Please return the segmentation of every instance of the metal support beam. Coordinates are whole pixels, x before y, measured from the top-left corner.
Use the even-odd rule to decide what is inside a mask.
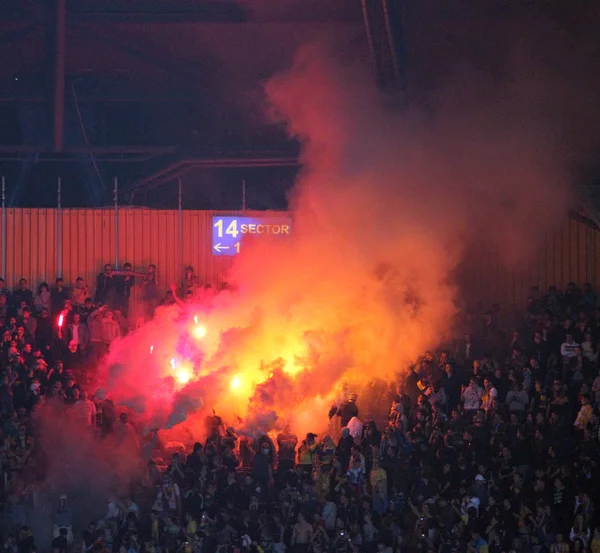
[[[382,89],[390,91],[397,91],[405,88],[404,47],[402,29],[402,0],[379,0],[375,1],[361,0],[364,28],[376,76],[377,83]]]
[[[79,155],[92,153],[92,155],[165,155],[176,153],[177,148],[172,146],[119,145],[113,145],[111,146],[91,146],[91,148],[83,147],[71,147],[62,151],[66,155]],[[35,154],[39,155],[52,153],[52,151],[42,146],[16,145],[0,145],[0,154]]]
[[[56,0],[55,45],[54,72],[54,126],[53,143],[55,152],[62,152],[64,145],[65,92],[65,76],[66,54],[66,0]]]
[[[178,181],[178,266],[180,271],[183,271],[183,223],[182,200],[182,178],[179,178]]]
[[[147,190],[153,189],[180,178],[194,168],[256,168],[279,167],[296,167],[300,164],[297,157],[247,157],[225,158],[202,158],[182,160],[167,167],[146,178],[137,181],[131,184],[127,189],[128,194],[134,192],[138,189],[143,188]]]
[[[109,1],[95,0],[91,2],[83,2],[79,0],[75,0],[70,3],[71,11],[79,17],[97,21],[144,23],[154,22],[167,23],[185,23],[201,21],[224,22],[244,22],[248,20],[248,10],[235,1],[227,0],[195,1],[195,2],[171,0],[164,1],[154,0],[150,2],[138,1]]]
[[[58,177],[57,182],[57,263],[58,271],[57,276],[62,278],[62,209],[62,181],[61,177]]]
[[[118,191],[118,180],[116,176],[114,179],[114,206],[115,228],[115,267],[118,271],[119,267],[119,214]]]
[[[7,250],[6,246],[7,242],[7,221],[6,198],[6,181],[4,175],[1,178],[1,193],[2,211],[1,215],[2,219],[1,225],[1,235],[2,233],[1,242],[1,246],[2,250],[0,254],[2,265],[2,272],[0,275],[4,275],[4,278],[8,277],[7,272],[6,262],[7,256]]]
[[[139,95],[124,95],[120,92],[110,96],[110,92],[102,92],[104,93],[91,95],[77,94],[77,99],[80,105],[91,104],[153,104],[198,104],[200,100],[198,95],[192,96],[158,95],[154,96],[138,94]],[[43,104],[48,102],[48,99],[41,96],[34,95],[22,96],[11,94],[6,87],[0,90],[0,104]]]
[[[69,11],[78,17],[97,22],[178,24],[201,23],[209,22],[220,23],[239,23],[272,21],[283,22],[356,22],[359,14],[354,2],[299,2],[290,9],[282,10],[262,9],[251,2],[242,2],[236,0],[74,0],[69,0]]]
[[[381,0],[386,32],[387,40],[391,58],[394,77],[396,84],[399,88],[403,88],[404,82],[403,76],[401,75],[401,71],[398,53],[398,48],[395,36],[395,26],[392,25],[390,11],[389,0]]]

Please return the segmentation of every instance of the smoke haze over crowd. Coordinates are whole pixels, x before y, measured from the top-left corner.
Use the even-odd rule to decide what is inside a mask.
[[[540,238],[562,219],[571,205],[569,157],[565,151],[560,120],[546,119],[533,109],[540,87],[524,81],[477,91],[485,78],[467,69],[427,102],[427,109],[397,104],[375,87],[368,65],[337,54],[339,49],[326,42],[302,47],[289,70],[273,77],[265,86],[270,115],[302,143],[302,169],[289,204],[294,217],[293,236],[246,243],[228,278],[237,291],[218,294],[209,309],[193,305],[182,318],[174,307],[161,309],[154,320],[119,343],[110,354],[102,386],[120,408],[130,409],[147,428],[162,427],[164,438],[191,441],[204,436],[204,418],[213,408],[230,424],[251,433],[270,430],[289,422],[297,433],[326,431],[326,414],[344,379],[362,397],[372,379],[391,380],[419,355],[448,338],[457,308],[459,284],[454,277],[467,252],[489,250],[516,265],[535,248]],[[190,383],[178,382],[177,371],[190,371]],[[179,343],[184,334],[190,334],[191,351]],[[206,336],[194,338],[194,327],[206,327]],[[365,400],[361,407],[365,415],[370,407]]]
[[[185,414],[167,416],[171,420],[182,420],[194,409],[189,397],[200,393],[206,406],[213,407],[231,421],[235,416],[266,431],[278,420],[292,422],[300,431],[324,429],[324,410],[343,378],[358,388],[374,378],[391,379],[426,349],[435,346],[447,337],[456,309],[457,287],[453,276],[466,251],[474,245],[492,248],[507,260],[517,260],[534,248],[537,239],[565,215],[570,195],[567,167],[559,154],[559,141],[535,117],[527,118],[531,97],[518,94],[519,87],[499,90],[497,99],[488,92],[480,101],[470,92],[469,81],[461,78],[430,111],[399,107],[373,85],[368,66],[341,56],[331,44],[318,43],[301,48],[290,70],[271,78],[266,87],[270,115],[286,125],[291,135],[301,141],[303,168],[289,203],[294,217],[294,234],[287,240],[262,238],[260,242],[247,243],[229,275],[237,293],[220,295],[202,319],[209,333],[202,341],[203,358],[200,381],[193,384],[193,395],[181,389],[173,408],[184,405]],[[183,328],[157,321],[125,341],[131,358],[167,337],[153,337],[152,328]],[[133,357],[122,364],[139,391],[140,381]],[[156,346],[155,359],[161,351],[173,351],[176,334],[169,345]],[[112,392],[116,394],[128,376],[120,376]],[[153,396],[140,393],[148,405]]]

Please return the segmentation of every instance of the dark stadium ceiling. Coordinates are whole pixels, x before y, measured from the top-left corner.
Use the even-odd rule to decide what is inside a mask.
[[[0,0],[0,116],[3,122],[0,132],[0,162],[16,164],[71,161],[80,162],[92,156],[100,165],[133,164],[128,180],[158,183],[201,166],[243,167],[293,165],[297,147],[265,120],[262,86],[266,79],[290,63],[299,45],[334,33],[366,49],[360,0],[307,0],[282,3],[268,0],[123,0],[66,0],[64,75],[64,145],[56,150],[55,104],[56,78],[56,1]]]
[[[132,185],[155,186],[200,167],[291,166],[298,147],[264,119],[263,82],[280,69],[288,67],[299,46],[322,37],[337,36],[366,59],[375,57],[383,69],[389,70],[389,58],[385,59],[385,26],[381,20],[381,0],[313,0],[0,0],[0,171],[11,169],[25,187],[38,164],[89,163],[91,157],[107,175],[120,174]],[[470,60],[471,65],[493,69],[494,62],[505,57],[511,33],[525,11],[537,18],[536,1],[496,0],[474,3],[470,0],[386,0],[392,14],[391,23],[409,85],[409,95],[432,89],[445,78],[454,58]],[[56,151],[56,6],[65,1],[64,112],[64,146]],[[538,0],[546,16],[553,11],[553,19],[568,25],[570,13],[564,2]],[[368,42],[362,7],[369,6],[376,52]]]

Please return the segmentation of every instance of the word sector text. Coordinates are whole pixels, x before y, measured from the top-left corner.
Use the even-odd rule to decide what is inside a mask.
[[[256,237],[267,235],[290,236],[292,227],[290,217],[261,217],[213,216],[212,243],[212,249],[213,255],[233,256],[241,252],[241,244],[243,237],[250,235]]]

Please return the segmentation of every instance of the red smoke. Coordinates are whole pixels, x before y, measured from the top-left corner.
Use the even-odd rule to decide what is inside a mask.
[[[106,365],[100,369],[101,388],[114,400],[118,410],[129,410],[140,427],[162,428],[163,438],[190,442],[204,437],[204,419],[213,409],[229,423],[249,433],[276,428],[288,421],[298,434],[327,429],[327,411],[345,381],[357,394],[362,417],[377,406],[377,387],[366,386],[376,379],[390,381],[423,351],[439,344],[448,336],[456,310],[458,288],[453,278],[468,253],[497,255],[518,265],[536,246],[540,237],[562,219],[571,203],[566,168],[570,157],[564,152],[563,118],[570,119],[575,103],[566,111],[548,110],[541,118],[536,101],[554,93],[553,83],[533,85],[530,71],[507,72],[509,84],[490,83],[473,71],[464,71],[420,102],[426,108],[399,109],[374,87],[370,68],[339,60],[330,48],[314,44],[299,51],[290,70],[272,79],[265,87],[272,114],[301,142],[303,167],[290,200],[295,232],[289,241],[266,237],[244,245],[228,279],[237,289],[216,296],[210,311],[193,305],[182,316],[176,307],[159,309],[155,320],[112,346]],[[75,483],[85,480],[88,464],[78,456],[78,478],[70,477]],[[71,436],[73,449],[79,443],[77,431]],[[90,445],[91,456],[103,454]],[[49,443],[47,455],[57,454]]]
[[[375,88],[365,67],[341,62],[319,44],[300,50],[291,71],[273,78],[265,88],[274,114],[302,144],[302,169],[291,202],[295,234],[287,241],[266,237],[245,246],[228,279],[236,285],[236,293],[217,296],[210,311],[200,316],[199,305],[177,320],[176,308],[161,311],[155,320],[111,350],[109,374],[115,375],[107,389],[117,402],[133,408],[149,424],[164,427],[186,420],[187,438],[201,433],[203,419],[212,407],[233,425],[268,430],[289,422],[299,432],[326,430],[329,405],[344,379],[358,392],[374,379],[391,380],[422,352],[446,339],[456,308],[452,275],[469,245],[481,241],[510,257],[523,251],[563,213],[568,195],[559,164],[544,154],[553,142],[529,120],[512,120],[508,126],[494,109],[473,103],[458,106],[444,98],[442,110],[425,116],[417,111],[390,109],[386,97]],[[182,353],[180,341],[186,334],[201,353]],[[178,369],[194,375],[187,386],[177,380]],[[362,415],[371,407],[362,401]],[[204,335],[196,336],[199,323]]]

